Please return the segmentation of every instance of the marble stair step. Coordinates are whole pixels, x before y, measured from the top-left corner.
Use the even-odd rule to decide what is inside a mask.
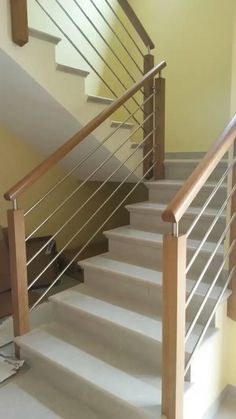
[[[17,344],[21,347],[22,353],[30,365],[38,370],[44,368],[43,374],[49,376],[51,381],[83,402],[89,404],[91,408],[95,408],[100,414],[104,414],[111,419],[120,419],[120,417],[128,417],[131,419],[148,419],[161,418],[160,406],[161,402],[161,394],[159,389],[140,380],[127,373],[116,368],[68,342],[63,336],[57,337],[49,330],[41,328],[37,329],[22,337],[16,339]]]
[[[135,228],[147,231],[165,234],[171,233],[172,228],[171,224],[163,221],[161,217],[162,213],[165,209],[166,205],[162,203],[158,203],[147,201],[128,205],[126,207],[130,214],[130,225]],[[218,209],[211,208],[207,208],[202,215],[192,232],[191,237],[198,240],[202,239],[213,222],[219,211]],[[188,230],[201,210],[201,207],[190,207],[182,219],[179,225],[179,230],[181,234],[185,234]],[[224,212],[219,218],[210,235],[208,240],[213,241],[217,241],[225,229],[226,221],[226,213]]]
[[[109,239],[109,252],[114,259],[121,259],[128,263],[137,264],[144,267],[157,270],[162,271],[162,267],[163,259],[162,255],[163,247],[163,236],[162,234],[145,231],[133,228],[132,226],[125,226],[104,232],[104,235]],[[206,242],[203,246],[193,264],[189,273],[194,279],[201,273],[213,251],[214,251],[216,244],[213,242]],[[217,272],[222,262],[224,254],[224,246],[220,245],[208,270],[208,272],[213,274]],[[189,239],[187,242],[187,260],[190,261],[200,244],[200,240]]]
[[[167,179],[163,180],[144,182],[149,191],[149,201],[159,203],[165,204],[167,205],[173,198],[184,183],[184,180],[174,180]],[[197,196],[192,203],[191,206],[196,207],[200,207],[204,204],[216,185],[214,182],[207,182],[202,188]],[[226,198],[227,194],[227,184],[222,184],[219,188],[217,192],[211,201],[211,208],[218,208],[222,205]]]

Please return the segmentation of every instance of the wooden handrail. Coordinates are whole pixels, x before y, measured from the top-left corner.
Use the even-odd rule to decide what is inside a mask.
[[[141,22],[137,16],[133,9],[130,5],[127,0],[118,0],[118,2],[121,7],[132,24],[142,40],[146,46],[150,48],[150,50],[154,49],[156,47],[155,46]]]
[[[27,0],[10,0],[11,21],[12,33],[12,38],[13,42],[20,46],[23,46],[28,42],[29,38],[28,24],[27,9]]]
[[[137,92],[141,89],[146,82],[153,78],[164,69],[167,65],[165,61],[163,61],[157,65],[144,76],[140,81],[136,83],[119,98],[114,101],[108,108],[104,110],[94,118],[87,124],[76,134],[59,148],[40,164],[29,173],[9,190],[4,195],[5,199],[11,201],[15,200],[17,198],[40,178],[45,174],[61,160],[98,127],[106,120],[129,99]]]
[[[171,202],[167,207],[162,214],[162,219],[167,222],[178,223],[189,207],[198,193],[223,157],[229,150],[236,138],[236,113],[217,141],[213,145],[199,164],[184,184],[177,193]]]

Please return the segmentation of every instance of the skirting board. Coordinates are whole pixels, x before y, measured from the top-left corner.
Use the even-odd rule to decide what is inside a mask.
[[[231,385],[227,385],[220,395],[219,396],[209,408],[205,414],[202,419],[213,419],[217,413],[223,401],[228,397],[235,397],[236,399],[236,387],[235,387]]]

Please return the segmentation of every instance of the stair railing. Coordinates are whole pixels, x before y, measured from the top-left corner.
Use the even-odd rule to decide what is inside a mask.
[[[13,320],[15,337],[24,334],[29,331],[29,312],[45,299],[52,288],[63,276],[72,263],[76,261],[83,251],[104,228],[116,212],[143,181],[151,171],[156,179],[161,175],[158,166],[163,167],[162,153],[159,157],[159,148],[163,149],[163,136],[159,138],[159,133],[163,133],[165,128],[159,124],[164,123],[164,110],[159,108],[159,90],[155,89],[164,81],[160,76],[162,70],[167,66],[164,61],[157,65],[139,81],[92,120],[70,139],[23,178],[5,194],[5,199],[13,202],[13,209],[8,210],[9,247],[10,255],[13,307]],[[129,120],[130,116],[103,139],[100,144],[81,157],[78,163],[52,186],[36,199],[38,182],[58,165],[64,162],[72,152],[78,152],[81,148],[77,148],[82,142],[86,142],[95,130],[108,120],[124,103],[128,102],[139,89],[151,81],[152,91],[150,95],[140,106],[144,106],[148,101],[152,104],[150,113],[136,130],[140,130],[149,118],[153,121],[152,130],[147,135],[152,137],[152,146],[146,155],[139,157],[140,148],[132,149],[129,145],[131,134],[124,136],[121,130]],[[72,246],[74,240],[86,230],[96,220],[95,227],[89,238],[73,258],[52,281],[35,303],[29,309],[29,292],[38,282],[54,262],[58,260],[62,252]],[[52,260],[44,266],[36,276],[28,282],[27,271],[32,263],[53,241],[57,241],[59,236],[63,243],[58,247],[58,252]],[[50,234],[53,228],[50,223],[55,220],[57,215],[60,223],[44,245],[27,259],[26,244],[30,238],[42,235],[42,228],[46,226],[47,230]],[[73,179],[77,181],[79,169],[86,168],[90,174],[73,189],[68,189],[65,197],[61,196],[61,186],[67,184],[67,179]],[[97,180],[105,167],[106,171],[103,179],[84,202],[81,193],[91,180]],[[109,183],[113,186],[113,190],[104,201],[89,212],[89,206],[91,202],[97,203],[98,193]],[[31,191],[31,205],[25,209],[21,208],[20,199],[25,193]],[[80,220],[81,210],[87,211],[83,214],[85,221],[79,229],[73,224],[72,232],[68,227],[74,221]],[[113,142],[113,151],[107,153],[107,157],[101,151],[101,147]],[[28,219],[33,215],[38,224],[30,231],[28,231]],[[54,209],[47,212],[39,222],[40,208],[47,209],[50,202]],[[142,172],[143,161],[151,155],[151,164]],[[110,206],[106,212],[97,221],[96,217],[105,208],[108,202]],[[115,156],[117,158],[114,170],[109,168],[109,164]],[[121,159],[120,151],[126,146],[127,157]],[[60,191],[60,201],[55,203],[55,192]],[[71,209],[72,198],[76,198],[76,210]],[[122,191],[123,198],[117,198],[117,191]],[[96,157],[96,168],[92,171],[91,167]],[[121,189],[126,184],[125,192]],[[67,212],[63,214],[66,204]],[[132,162],[131,167],[125,165]],[[147,138],[144,138],[142,142],[144,144]],[[120,171],[127,167],[125,172]],[[66,233],[65,238],[61,233]],[[70,209],[71,214],[67,215]],[[133,112],[137,112],[138,108]],[[116,135],[116,139],[112,138]]]
[[[103,0],[103,6],[112,13],[119,28],[112,25],[93,0],[88,0],[91,6],[90,12],[86,11],[78,0],[72,0],[76,9],[89,25],[89,27],[101,40],[106,49],[106,54],[102,54],[91,38],[89,30],[85,31],[82,25],[78,23],[78,19],[68,9],[68,4],[59,0],[54,0],[50,3],[39,0],[34,0],[35,7],[38,7],[50,21],[88,65],[101,84],[105,87],[107,94],[112,96],[112,98],[118,98],[134,83],[138,80],[140,76],[149,72],[154,66],[154,57],[150,52],[155,46],[140,20],[130,5],[127,0],[117,0],[118,10],[110,4],[109,0]],[[27,11],[27,0],[12,0],[10,3],[11,7],[12,27],[12,38],[14,42],[21,46],[25,45],[29,40],[29,33]],[[131,122],[139,126],[141,121],[150,113],[150,103],[145,100],[150,96],[152,87],[151,82],[147,82],[132,98],[128,105],[124,103],[125,116],[131,116]],[[68,29],[59,22],[57,17],[50,12],[49,5],[54,5],[63,14],[65,22],[69,23],[83,39],[87,45],[95,54],[98,59],[103,63],[104,67],[108,72],[110,81],[96,66],[86,48],[85,49],[68,33]],[[144,145],[144,155],[150,150],[152,139],[146,134],[150,133],[153,122],[150,118],[142,127],[142,133],[139,134],[139,138],[146,138]],[[100,16],[105,28],[110,32],[105,36],[93,21],[93,13],[95,12]],[[165,97],[164,79],[157,88],[160,92],[159,99],[163,101]],[[144,170],[150,163],[150,157],[144,160]],[[111,35],[117,42],[117,46],[114,47],[110,39]],[[159,166],[160,173],[164,176],[164,167]],[[127,19],[131,27],[127,29],[127,25],[123,18]],[[134,113],[135,106],[139,106],[139,111]],[[148,49],[147,53],[143,51],[143,45]],[[111,59],[106,56],[109,51]],[[143,108],[139,105],[144,102]],[[122,34],[118,29],[123,30]],[[160,106],[164,108],[164,103]],[[159,135],[164,135],[164,133],[159,133]],[[164,149],[160,152],[164,153]]]
[[[162,412],[169,419],[183,419],[184,378],[187,374],[197,350],[202,342],[226,290],[230,286],[232,293],[228,301],[228,315],[231,319],[236,320],[236,274],[235,270],[236,214],[236,143],[236,114],[218,140],[210,149],[194,171],[177,193],[165,210],[162,215],[163,220],[172,224],[172,234],[164,236],[163,251],[163,365]],[[194,247],[194,241],[190,242],[190,248],[187,253],[187,245],[192,231],[198,227],[198,223],[208,206],[213,203],[219,209],[213,221],[204,235],[201,241]],[[199,256],[212,232],[222,216],[226,216],[226,211],[230,205],[231,214],[227,221],[225,229],[220,236],[216,245],[212,244],[210,257],[199,267]],[[184,233],[181,223],[188,209],[197,196],[202,202],[202,207],[192,224],[188,226],[188,231]],[[231,155],[226,169],[215,186],[206,183],[227,152]],[[197,323],[207,304],[213,291],[217,297],[215,304],[202,323],[200,332],[196,333]],[[201,288],[202,300],[196,314],[192,306],[196,292]],[[189,355],[185,357],[185,349],[191,337],[195,345]],[[188,310],[195,315],[189,324],[186,323],[186,316]],[[193,278],[191,290],[186,288],[186,278]],[[207,285],[203,285],[203,279],[207,277]],[[229,245],[224,243],[229,235]],[[207,189],[207,198],[203,187]],[[226,187],[230,182],[231,186]]]
[[[106,47],[106,51],[110,53],[115,62],[114,66],[104,54],[102,54],[94,43],[88,30],[85,32],[82,25],[78,23],[78,19],[68,9],[68,4],[64,3],[59,0],[53,0],[50,5],[54,4],[59,11],[63,13],[65,22],[69,22],[74,29],[81,35],[87,45],[96,55],[108,71],[112,79],[110,83],[98,69],[85,49],[69,35],[67,30],[50,11],[49,4],[40,0],[34,0],[35,6],[42,10],[46,16],[62,34],[89,66],[110,94],[115,98],[119,97],[133,83],[142,75],[154,67],[154,61],[150,59],[151,55],[149,51],[155,47],[149,36],[134,11],[126,0],[120,1],[116,0],[120,8],[120,12],[124,14],[135,31],[137,39],[135,37],[126,26],[116,10],[111,5],[108,0],[103,0],[103,6],[107,8],[114,16],[120,27],[123,31],[123,35],[110,24],[107,18],[93,0],[89,0],[91,8],[89,14],[78,0],[73,0],[74,5],[90,26],[91,30],[96,32],[96,33]],[[14,42],[21,46],[25,45],[29,39],[29,34],[27,12],[27,0],[13,1],[11,3],[12,29],[12,37]],[[93,21],[93,15],[94,11],[98,14],[102,20],[105,27],[109,29],[109,34],[106,36],[100,31]],[[110,40],[111,35],[115,38],[120,47],[113,47]],[[143,53],[141,45],[139,45],[141,40],[148,49],[148,54]],[[138,97],[133,97],[134,103],[138,104]],[[127,76],[130,81],[126,80]],[[126,112],[130,112],[127,108]]]

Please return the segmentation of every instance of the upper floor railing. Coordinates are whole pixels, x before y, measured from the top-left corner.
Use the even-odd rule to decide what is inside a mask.
[[[25,45],[29,40],[28,21],[27,4],[27,0],[10,0],[11,7],[12,29],[12,38],[14,42],[20,46]],[[130,5],[127,0],[117,0],[118,3],[134,28],[142,41],[149,51],[155,48],[154,44],[140,20]],[[132,42],[136,47],[139,51],[142,56],[143,54],[138,45],[137,42],[122,21],[118,14],[111,5],[108,0],[105,0],[106,3],[110,9],[111,9],[119,23],[123,28],[128,35]],[[74,2],[79,5],[78,1]],[[91,22],[93,21],[89,18]]]
[[[49,22],[53,25],[56,32],[61,34],[62,38],[66,41],[81,58],[84,63],[91,69],[91,73],[96,80],[97,86],[100,82],[100,89],[103,93],[102,95],[117,98],[142,76],[154,67],[154,60],[150,52],[155,46],[142,24],[127,0],[117,0],[117,4],[112,5],[108,0],[103,0],[99,7],[95,0],[89,0],[85,4],[77,0],[73,0],[69,3],[58,0],[53,0],[49,3],[41,0],[31,0],[31,5],[45,18],[45,22]],[[21,46],[25,45],[29,40],[29,33],[27,11],[27,0],[11,1],[12,31],[12,37],[14,42]],[[125,103],[124,108],[129,115],[141,99],[140,92],[137,92],[128,107]],[[138,124],[143,116],[141,111],[132,118]]]
[[[227,288],[231,287],[232,293],[228,301],[228,316],[236,321],[236,275],[235,271],[236,215],[236,166],[236,114],[227,127],[168,205],[162,215],[163,220],[172,224],[173,234],[164,236],[164,251],[163,292],[164,303],[163,320],[163,412],[168,418],[183,419],[184,378],[187,374],[197,350],[202,342],[211,323]],[[214,200],[217,210],[212,222],[195,249],[187,252],[187,246],[191,239],[192,232],[198,228],[202,217]],[[209,258],[202,263],[199,258],[204,250],[204,246],[222,217],[228,214],[226,225],[220,235],[216,244],[212,244]],[[186,215],[187,211],[201,193],[201,199],[202,203],[198,213],[186,232],[182,231],[181,222]],[[216,184],[206,183],[225,155],[228,156],[226,169]],[[196,340],[193,336],[198,322],[207,306],[212,293],[216,296],[214,305],[202,323],[201,329]],[[195,309],[194,300],[199,290],[203,297],[197,310]],[[191,338],[194,345],[190,354],[185,357],[185,349]],[[186,323],[187,312],[194,313],[193,317],[190,322]],[[186,284],[187,278],[193,278],[191,289],[188,289]],[[208,194],[204,189],[208,184]],[[216,257],[220,250],[221,256]]]

